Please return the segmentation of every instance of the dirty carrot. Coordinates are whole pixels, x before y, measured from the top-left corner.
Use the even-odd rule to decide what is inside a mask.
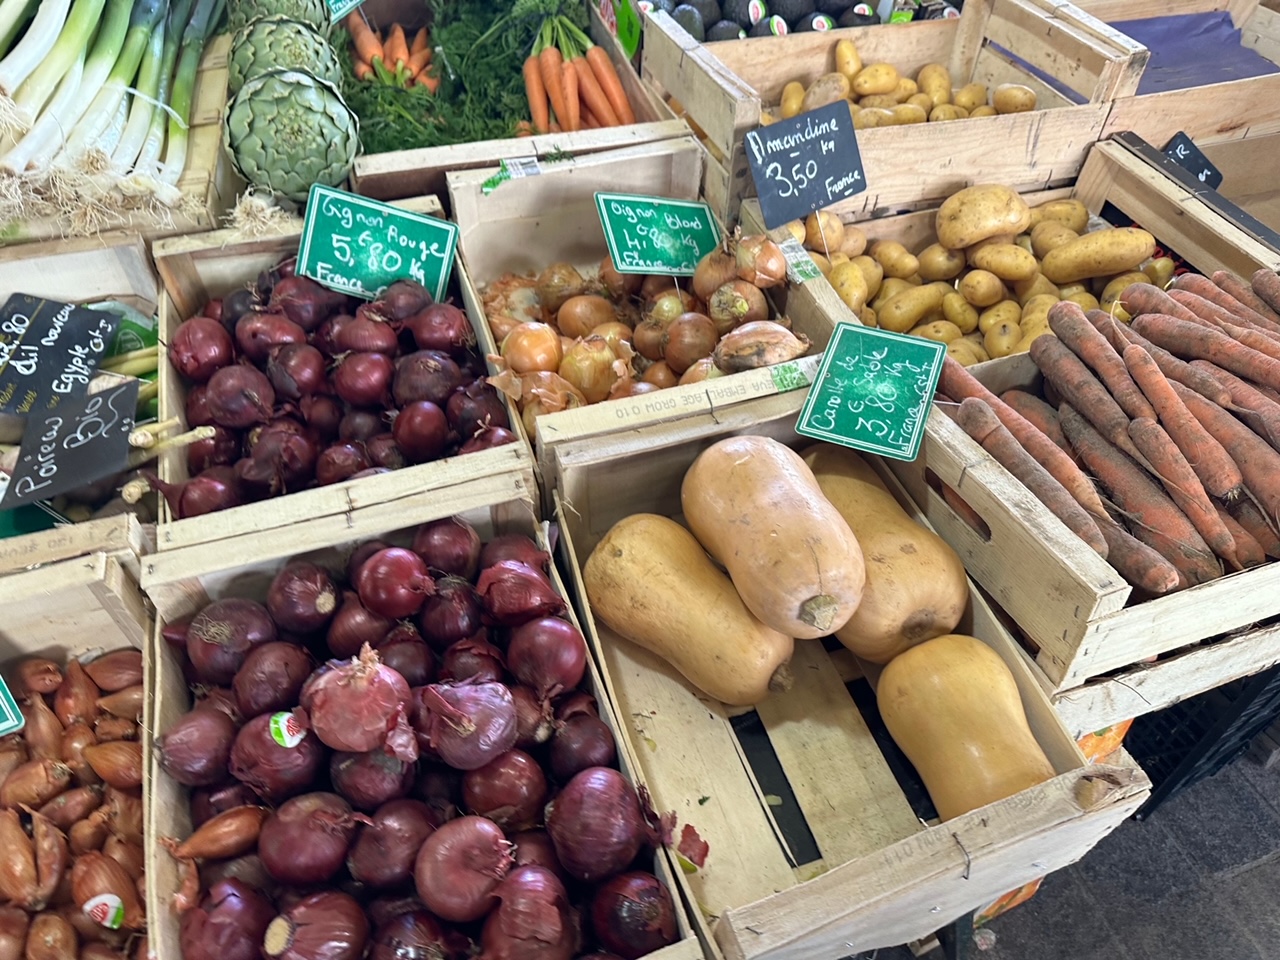
[[[1280,538],[1253,501],[1243,497],[1234,503],[1228,505],[1229,512],[1261,546],[1267,556],[1280,559]]]
[[[1227,312],[1251,324],[1264,319],[1258,313],[1247,306],[1212,280],[1199,274],[1187,273],[1175,278],[1172,285],[1172,289],[1197,296]]]
[[[577,73],[569,62],[561,60],[561,73],[564,90],[564,97],[567,110],[568,130],[575,131],[581,129],[580,110],[581,106],[578,89],[578,82]]]
[[[1254,326],[1250,322],[1206,299],[1186,290],[1174,289],[1169,292],[1169,296],[1202,319],[1215,326],[1219,326],[1225,323],[1231,323],[1239,325]]]
[[[1235,413],[1253,427],[1253,431],[1269,441],[1274,448],[1280,450],[1280,405],[1262,394],[1249,384],[1217,366],[1206,361],[1194,361],[1192,365],[1213,376],[1230,392]]]
[[[1168,379],[1180,382],[1216,403],[1224,405],[1231,403],[1229,393],[1211,377],[1190,367],[1188,363],[1152,343],[1129,326],[1123,326],[1108,314],[1099,310],[1087,311],[1087,317],[1118,351],[1122,353],[1127,345],[1132,344],[1139,346],[1153,358],[1161,371]]]
[[[1152,357],[1138,345],[1131,345],[1123,351],[1123,358],[1129,372],[1157,413],[1159,421],[1192,467],[1204,488],[1213,496],[1232,501],[1242,493],[1243,476],[1223,446],[1194,417]]]
[[[1190,321],[1195,321],[1196,315],[1173,299],[1167,292],[1150,283],[1134,283],[1125,288],[1120,297],[1120,301],[1125,310],[1132,316],[1154,313],[1166,314]]]
[[[990,537],[990,527],[968,502],[964,500],[956,490],[947,484],[941,483],[942,493],[944,500],[957,515],[985,539]]]
[[[1000,394],[1000,399],[1016,412],[1022,416],[1068,454],[1074,457],[1074,453],[1067,442],[1058,422],[1057,412],[1053,407],[1037,396],[1021,390],[1011,389]]]
[[[599,122],[601,126],[611,127],[619,125],[619,120],[609,101],[600,86],[585,57],[576,57],[571,62],[578,76],[578,88],[583,103]]]
[[[1143,458],[1127,435],[1129,418],[1104,386],[1070,349],[1055,337],[1039,337],[1032,343],[1029,352],[1036,365],[1062,398],[1082,414],[1113,444],[1141,463]]]
[[[1212,280],[1224,292],[1235,298],[1239,303],[1251,310],[1266,322],[1267,329],[1280,333],[1280,315],[1262,300],[1243,279],[1228,271],[1220,270],[1212,273]]]
[[[1070,529],[1101,556],[1107,557],[1107,544],[1090,515],[1064,487],[1020,445],[987,404],[973,396],[961,401],[957,417],[958,424]]]
[[[557,122],[562,129],[567,131],[573,129],[568,125],[569,111],[566,101],[563,80],[562,65],[563,59],[559,50],[552,44],[547,44],[538,55],[541,78]]]
[[[1243,568],[1248,568],[1262,564],[1266,559],[1265,551],[1261,543],[1246,530],[1225,508],[1219,501],[1213,501],[1213,506],[1220,519],[1231,535],[1235,545],[1236,556]]]
[[[1280,362],[1234,341],[1225,332],[1200,326],[1163,315],[1143,315],[1134,319],[1130,327],[1154,343],[1185,359],[1204,359],[1248,379],[1280,389]]]
[[[409,59],[408,45],[403,28],[399,23],[395,23],[387,32],[383,45],[384,53],[383,62],[388,68],[393,70],[407,63]]]
[[[1280,360],[1280,338],[1272,337],[1256,326],[1246,327],[1224,322],[1219,327],[1233,339],[1240,343],[1275,359]]]
[[[1132,536],[1113,520],[1108,518],[1094,518],[1108,545],[1107,562],[1117,570],[1130,584],[1156,597],[1173,591],[1179,584],[1180,578],[1178,570],[1155,550]]]
[[[1260,269],[1254,273],[1251,279],[1251,288],[1256,295],[1274,311],[1280,312],[1280,276],[1274,271],[1266,269]]]
[[[529,137],[534,135],[535,130],[530,121],[521,120],[517,123],[515,133],[516,137]]]
[[[1061,301],[1051,307],[1047,315],[1050,328],[1067,347],[1096,374],[1124,412],[1131,418],[1145,417],[1155,419],[1156,413],[1131,378],[1120,355],[1087,319],[1079,306],[1069,301]]]
[[[630,125],[636,122],[635,116],[617,73],[607,53],[601,47],[593,45],[587,48],[585,56],[595,75],[596,79],[622,125]]]
[[[549,132],[549,108],[546,90],[541,76],[539,57],[531,54],[525,61],[523,67],[523,75],[533,128],[540,134]]]
[[[411,55],[429,49],[429,36],[427,28],[424,26],[417,31],[410,45],[409,50]]]
[[[345,23],[357,55],[357,59],[371,65],[376,57],[385,62],[384,49],[377,36],[365,21],[359,11],[355,11],[348,16]]]

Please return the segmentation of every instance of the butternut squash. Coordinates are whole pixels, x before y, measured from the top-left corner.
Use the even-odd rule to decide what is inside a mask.
[[[969,595],[966,572],[960,557],[939,536],[912,520],[869,465],[855,451],[829,444],[817,444],[802,451],[803,460],[812,470],[823,493],[850,526],[861,547],[866,568],[866,581],[861,602],[851,619],[834,634],[841,643],[860,658],[884,664],[913,645],[954,631],[966,607]]]
[[[618,521],[593,550],[583,569],[584,586],[594,616],[617,633],[668,661],[693,685],[715,699],[731,705],[748,706],[763,701],[771,690],[785,690],[792,681],[787,664],[794,650],[794,639],[762,624],[748,610],[730,580],[713,564],[694,536],[676,522],[655,514],[636,514]]]
[[[845,520],[823,495],[811,470],[793,450],[769,437],[747,435],[725,438],[703,451],[685,474],[681,491],[682,508],[690,529],[712,558],[724,566],[747,607],[761,622],[793,638],[815,639],[834,633],[850,619],[861,600],[866,575],[860,546]]]
[[[1030,730],[1013,675],[999,655],[985,643],[970,636],[950,634],[923,642],[893,659],[882,671],[876,690],[880,713],[893,739],[910,760],[922,778],[941,819],[945,821],[1020,792],[1054,777],[1056,772]]]

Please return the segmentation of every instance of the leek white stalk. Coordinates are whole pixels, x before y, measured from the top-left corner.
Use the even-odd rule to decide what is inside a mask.
[[[171,8],[166,31],[164,54],[156,97],[158,103],[167,104],[170,96],[181,41],[195,0],[175,0]],[[149,125],[133,169],[139,174],[149,175],[157,169],[164,142],[167,115],[165,109],[153,109]]]
[[[0,4],[0,53],[7,52],[21,29],[32,16],[36,8],[37,0],[3,0]]]
[[[198,0],[183,36],[182,47],[174,79],[170,103],[173,113],[169,115],[168,132],[164,163],[157,178],[162,184],[175,185],[185,168],[193,92],[200,60],[208,37],[222,12],[222,0]]]
[[[68,68],[87,47],[102,16],[106,0],[74,0],[71,10],[54,45],[18,89],[14,97],[14,105],[17,111],[17,123],[24,129],[30,128]]]
[[[0,62],[0,125],[7,127],[16,123],[16,110],[13,100],[14,94],[23,83],[51,51],[58,39],[71,5],[71,0],[41,0],[37,13],[22,39]]]
[[[112,155],[112,166],[118,173],[125,173],[132,169],[137,159],[147,132],[159,86],[166,32],[159,24],[151,35],[135,86],[137,92],[132,96],[127,122],[119,143]]]
[[[29,158],[42,145],[43,139],[51,132],[56,134],[58,128],[52,123],[30,131],[0,160],[0,169],[8,173],[22,175],[25,171]],[[80,56],[62,78],[47,111],[46,116],[62,112],[78,95],[82,78],[85,56],[83,50]]]

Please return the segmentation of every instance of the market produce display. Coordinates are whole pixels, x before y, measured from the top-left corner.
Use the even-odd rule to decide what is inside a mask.
[[[446,517],[408,532],[405,547],[374,540],[356,546],[339,570],[295,559],[276,572],[263,604],[240,596],[215,600],[191,618],[164,626],[170,655],[180,657],[200,699],[159,738],[159,768],[191,791],[192,835],[161,838],[186,878],[174,897],[186,960],[248,960],[259,955],[300,960],[396,956],[406,949],[462,960],[479,947],[485,956],[568,959],[598,948],[603,955],[635,959],[676,941],[675,903],[665,885],[648,870],[650,846],[664,839],[658,818],[617,768],[616,744],[592,697],[582,690],[588,649],[548,576],[550,557],[525,535],[507,534],[485,542],[465,519]]]
[[[661,10],[667,13],[698,42],[719,42],[746,38],[784,35],[790,32],[825,31],[837,28],[868,26],[881,23],[880,18],[869,4],[845,0],[732,0],[694,0],[688,3],[678,3],[674,0],[640,0],[638,6],[642,11]]]

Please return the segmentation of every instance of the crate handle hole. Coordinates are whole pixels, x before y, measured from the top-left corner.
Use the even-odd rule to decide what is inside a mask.
[[[978,534],[984,542],[990,542],[991,532],[989,525],[960,495],[956,490],[945,483],[930,469],[926,467],[925,476],[927,485],[940,496],[957,517],[964,522]]]

